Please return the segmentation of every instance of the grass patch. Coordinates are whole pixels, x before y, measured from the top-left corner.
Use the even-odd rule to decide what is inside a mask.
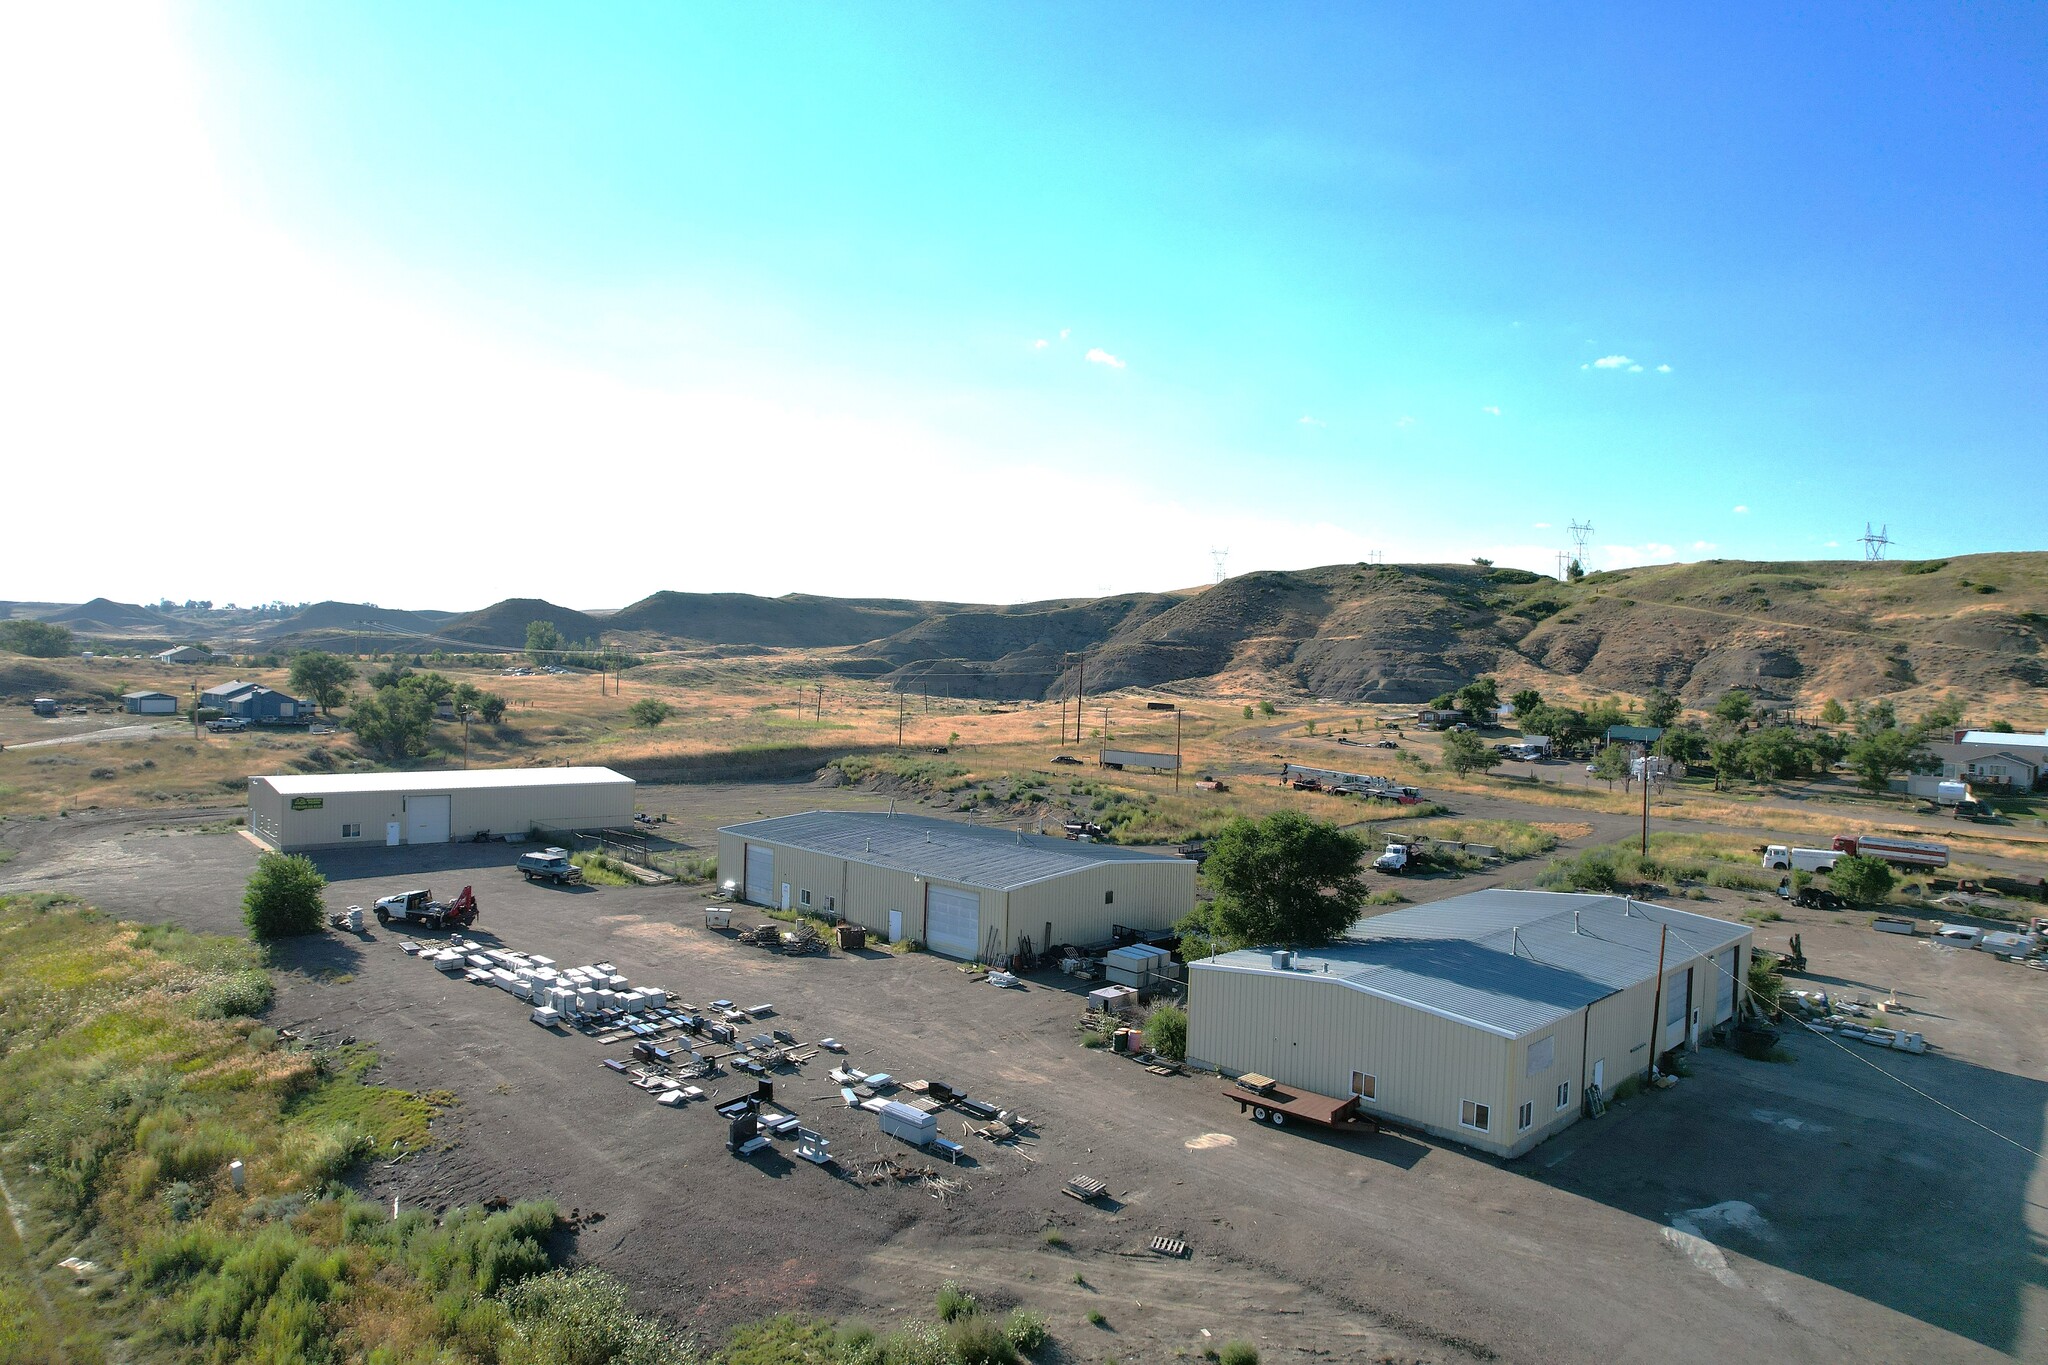
[[[1427,820],[1413,826],[1414,832],[1435,839],[1452,842],[1478,844],[1497,848],[1505,859],[1516,860],[1542,855],[1553,851],[1561,841],[1555,832],[1524,821],[1493,819],[1461,819],[1457,820]]]
[[[624,863],[613,857],[598,851],[577,852],[571,856],[571,862],[583,870],[585,884],[607,887],[621,887],[637,885],[636,880],[626,872]]]
[[[250,981],[252,949],[244,942],[127,925],[54,897],[0,898],[0,949],[10,968],[0,979],[0,1129],[8,1132],[9,1181],[52,1247],[89,1243],[127,1279],[102,1291],[83,1323],[38,1325],[32,1255],[0,1281],[0,1360],[101,1359],[117,1338],[145,1359],[431,1361],[454,1365],[568,1358],[560,1342],[635,1342],[648,1365],[683,1365],[684,1344],[624,1310],[624,1288],[593,1272],[551,1276],[545,1244],[557,1222],[551,1204],[520,1204],[496,1213],[460,1208],[441,1221],[415,1210],[394,1221],[387,1209],[361,1201],[340,1181],[364,1156],[425,1145],[433,1106],[423,1097],[366,1083],[368,1051],[323,1056],[287,1047],[222,1001],[245,1005],[267,996]],[[50,1303],[76,1302],[68,1286],[51,1285]],[[226,1177],[234,1160],[244,1163],[244,1188]]]

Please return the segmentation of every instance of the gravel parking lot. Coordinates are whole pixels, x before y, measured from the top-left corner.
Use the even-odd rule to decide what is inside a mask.
[[[398,934],[326,935],[280,948],[286,980],[272,1019],[328,1041],[351,1035],[379,1050],[381,1081],[458,1097],[437,1126],[445,1147],[368,1174],[377,1195],[432,1206],[488,1197],[550,1196],[578,1217],[580,1253],[623,1274],[649,1306],[705,1332],[786,1308],[887,1318],[923,1311],[942,1279],[1049,1313],[1070,1359],[1154,1360],[1246,1335],[1276,1358],[1775,1361],[2048,1359],[2037,1239],[2044,1233],[2037,1158],[1959,1117],[1957,1110],[2036,1150],[2045,1107],[2040,973],[1892,938],[1810,911],[1759,935],[1801,928],[1816,971],[1848,990],[1899,991],[1938,1048],[1926,1057],[1844,1050],[1818,1036],[1791,1039],[1792,1064],[1758,1063],[1710,1049],[1677,1088],[1639,1098],[1508,1165],[1418,1137],[1339,1138],[1255,1128],[1205,1079],[1161,1078],[1074,1043],[1077,992],[1055,974],[1010,992],[972,981],[942,959],[871,952],[785,960],[703,929],[703,892],[681,888],[562,890],[522,882],[504,846],[452,846],[323,856],[336,908],[413,886],[477,888],[481,935],[567,962],[603,959],[688,1001],[774,1002],[780,1025],[804,1039],[836,1034],[863,1068],[944,1080],[1034,1119],[1035,1144],[1001,1149],[973,1140],[955,1190],[862,1185],[783,1158],[743,1163],[727,1156],[714,1114],[661,1109],[600,1064],[618,1049],[533,1028],[512,996],[446,979],[397,948]],[[67,890],[116,913],[230,932],[255,848],[239,833],[191,834],[204,820],[98,816],[0,826],[17,859],[0,867],[0,890]],[[909,1155],[839,1100],[822,1057],[776,1087],[851,1165],[868,1155]],[[1109,1182],[1109,1206],[1087,1209],[1056,1192],[1077,1171]],[[1156,1233],[1189,1242],[1186,1262],[1144,1254]],[[764,788],[736,816],[816,794]]]

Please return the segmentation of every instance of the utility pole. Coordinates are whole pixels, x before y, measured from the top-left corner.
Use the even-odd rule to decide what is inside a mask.
[[[1082,742],[1082,706],[1085,699],[1085,654],[1078,656],[1078,667],[1076,701],[1076,725],[1075,742],[1078,747]]]
[[[906,697],[899,684],[898,690],[899,704],[898,745],[899,751],[904,747],[904,716]]]
[[[1652,760],[1646,748],[1643,756],[1641,837],[1640,852],[1647,856],[1648,842],[1649,793],[1652,773]]]
[[[1660,1055],[1659,1044],[1661,1040],[1662,1023],[1661,1014],[1661,995],[1664,971],[1666,941],[1668,937],[1668,924],[1660,924],[1660,942],[1655,991],[1653,995],[1653,1014],[1650,1044],[1650,1067],[1654,1070]]]
[[[1176,744],[1175,789],[1177,794],[1181,788],[1182,746],[1182,737],[1183,731],[1182,724],[1183,712],[1176,703],[1175,707],[1176,723]]]
[[[468,771],[470,760],[470,724],[471,708],[465,703],[460,709],[464,736],[464,769]]]

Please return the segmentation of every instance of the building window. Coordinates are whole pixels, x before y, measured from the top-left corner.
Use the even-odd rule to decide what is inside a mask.
[[[1486,1131],[1490,1128],[1490,1106],[1467,1100],[1461,1102],[1461,1125],[1475,1130]]]
[[[1376,1102],[1376,1076],[1358,1071],[1353,1071],[1351,1084],[1353,1096],[1367,1101]]]
[[[808,889],[800,890],[799,896],[801,904],[806,907],[810,906],[812,902],[811,893]]]
[[[359,838],[361,833],[361,824],[343,824],[342,829],[342,837],[346,839]]]
[[[1533,1124],[1533,1102],[1522,1102],[1519,1108],[1517,1117],[1518,1131],[1527,1131]]]
[[[1114,894],[1113,890],[1106,890],[1104,897],[1104,904],[1114,904]]]
[[[1569,1081],[1558,1084],[1556,1110],[1563,1111],[1569,1107],[1571,1087]]]

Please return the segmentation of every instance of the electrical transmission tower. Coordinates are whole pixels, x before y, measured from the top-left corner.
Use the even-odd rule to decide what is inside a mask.
[[[1888,525],[1874,532],[1866,521],[1866,531],[1859,539],[1864,546],[1865,561],[1880,561],[1886,558],[1886,548],[1894,542],[1888,536]]]
[[[1595,529],[1591,521],[1583,522],[1574,521],[1569,524],[1569,533],[1573,543],[1572,562],[1578,565],[1581,571],[1587,571],[1587,548]]]
[[[1214,581],[1220,583],[1224,581],[1226,576],[1226,563],[1229,552],[1227,548],[1212,548],[1210,553],[1214,562],[1215,576]]]
[[[1383,564],[1383,552],[1376,549],[1369,552],[1367,562],[1372,565],[1377,566]]]
[[[1565,581],[1568,576],[1568,566],[1572,559],[1570,552],[1561,550],[1556,553],[1556,576],[1559,581]]]

